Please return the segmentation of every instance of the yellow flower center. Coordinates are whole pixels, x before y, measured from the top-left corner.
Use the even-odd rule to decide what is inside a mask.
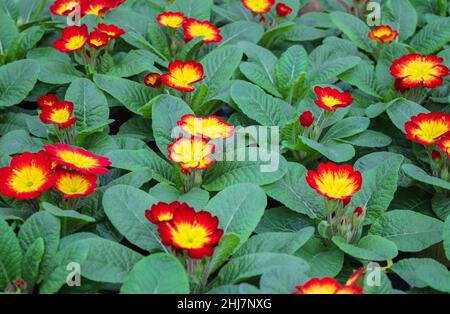
[[[341,104],[341,101],[333,97],[329,96],[323,96],[321,100],[326,106],[332,108],[337,105]]]
[[[435,69],[435,64],[418,60],[414,60],[407,64],[403,70],[403,77],[407,77],[411,80],[415,81],[428,80],[432,79],[438,74]]]
[[[177,28],[181,27],[184,21],[184,18],[181,16],[163,16],[161,19],[161,24],[173,28]]]
[[[353,194],[356,189],[356,184],[354,180],[348,178],[348,174],[345,172],[341,172],[326,172],[321,175],[316,182],[318,187],[323,193],[332,198],[341,198],[349,196]]]
[[[56,109],[58,110],[54,110],[51,115],[51,120],[57,123],[63,123],[67,122],[70,118],[70,113],[68,110],[64,109]]]
[[[173,242],[182,247],[188,249],[193,249],[202,248],[205,243],[209,241],[209,237],[208,232],[203,226],[194,224],[195,225],[185,223],[183,224],[177,224],[176,229],[172,227]]]
[[[82,194],[88,190],[90,185],[89,183],[84,176],[77,174],[63,174],[58,180],[56,184],[57,189],[67,195],[80,194]]]
[[[86,38],[83,36],[77,35],[79,36],[74,36],[69,39],[66,44],[66,48],[72,50],[76,50],[80,48],[85,44]]]
[[[197,23],[194,23],[189,26],[189,32],[192,37],[195,37],[204,36],[203,40],[212,40],[216,37],[216,33],[214,29],[213,29],[209,26]]]
[[[212,139],[223,137],[227,135],[227,126],[222,124],[217,123],[217,119],[207,119],[191,118],[186,121],[185,128],[188,133],[192,135],[201,135],[206,136]]]
[[[263,0],[247,0],[246,2],[248,7],[250,7],[253,11],[258,12],[263,12],[267,9],[268,5],[267,1]]]
[[[200,75],[196,69],[190,66],[185,66],[183,67],[179,67],[175,69],[171,73],[171,80],[177,84],[178,86],[185,87],[191,87],[191,84],[196,81],[200,79]]]
[[[81,169],[89,169],[98,166],[98,163],[96,159],[92,157],[81,154],[76,152],[68,151],[59,151],[58,153],[58,157],[62,159],[62,160],[75,166]]]
[[[449,125],[443,121],[437,120],[428,120],[430,121],[425,121],[418,123],[419,128],[414,130],[412,133],[413,135],[418,137],[423,140],[429,142],[433,142],[440,137],[449,131]]]
[[[30,192],[37,191],[46,181],[46,173],[41,169],[33,165],[31,166],[22,168],[22,169],[13,169],[13,175],[9,183],[13,190],[20,192]]]
[[[60,14],[64,14],[62,13],[73,10],[77,5],[79,5],[78,1],[72,1],[62,4],[61,6],[58,10],[59,15]]]

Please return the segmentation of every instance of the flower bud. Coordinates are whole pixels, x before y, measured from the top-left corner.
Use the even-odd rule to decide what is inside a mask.
[[[311,111],[306,111],[300,115],[299,120],[300,124],[304,127],[310,127],[314,122],[314,117]]]
[[[276,9],[278,16],[282,17],[286,17],[290,15],[292,13],[293,9],[287,5],[283,3],[278,3],[276,7]]]
[[[437,150],[433,150],[432,153],[432,160],[435,161],[440,161],[442,158],[441,153]]]
[[[366,210],[362,207],[356,207],[353,213],[353,225],[358,228],[361,226],[365,218],[366,214]]]

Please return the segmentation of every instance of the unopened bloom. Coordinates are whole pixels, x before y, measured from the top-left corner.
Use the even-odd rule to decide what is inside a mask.
[[[354,272],[348,280],[347,280],[345,285],[348,286],[358,286],[359,282],[360,284],[362,280],[365,272],[365,268],[363,267],[361,267],[354,271]]]
[[[278,16],[282,17],[286,17],[290,15],[292,13],[293,9],[287,5],[283,3],[278,3],[276,7],[276,9]]]
[[[89,38],[88,29],[84,23],[82,26],[69,26],[63,29],[61,39],[55,41],[52,47],[64,53],[72,52],[82,50]]]
[[[89,46],[90,46],[95,49],[99,49],[104,47],[108,45],[109,43],[110,37],[106,34],[102,32],[98,31],[94,31],[90,33],[88,42]]]
[[[55,146],[48,144],[44,145],[44,149],[52,156],[52,160],[60,165],[77,170],[85,174],[94,174],[98,175],[108,173],[109,171],[106,167],[112,165],[108,158],[101,156],[96,155],[84,149],[80,148],[76,148],[66,144],[57,143]]]
[[[439,139],[450,131],[450,114],[442,113],[435,113],[422,113],[416,116],[411,117],[411,120],[405,124],[406,138],[410,140],[415,141],[421,144],[426,146],[430,146],[436,144]]]
[[[147,74],[144,79],[144,83],[148,86],[153,88],[157,88],[161,86],[162,82],[160,73],[152,72],[148,74]]]
[[[327,277],[322,279],[318,278],[314,278],[310,280],[304,284],[296,287],[297,291],[293,294],[364,294],[361,288],[357,286],[345,286],[341,285],[338,281],[330,277]]]
[[[193,60],[185,62],[177,60],[170,63],[168,69],[169,73],[161,75],[162,82],[167,86],[183,92],[193,92],[195,89],[194,84],[203,80],[204,78],[204,72],[203,67],[201,64],[194,61]]]
[[[81,8],[83,6],[87,3],[87,0],[56,0],[53,5],[50,6],[50,11],[54,14],[60,16],[66,16],[74,12],[77,7]]]
[[[212,256],[214,249],[218,244],[223,234],[223,230],[218,229],[219,222],[217,217],[213,217],[209,212],[203,211],[196,213],[193,208],[186,206],[174,208],[173,217],[170,221],[163,222],[158,225],[158,230],[161,240],[164,245],[173,247],[180,250],[186,250],[190,258],[197,259],[201,259],[205,256]]]
[[[390,68],[390,72],[396,79],[396,86],[398,90],[416,88],[421,86],[432,89],[441,86],[443,83],[443,77],[449,75],[449,70],[443,63],[443,59],[434,55],[425,56],[413,53],[415,54],[409,54],[402,57],[400,59],[394,60]]]
[[[146,218],[152,223],[157,224],[164,222],[169,221],[173,219],[173,214],[176,209],[186,209],[190,207],[184,203],[174,202],[169,204],[161,202],[153,205],[149,211],[148,209],[145,213]]]
[[[99,23],[95,31],[100,32],[106,34],[109,38],[113,39],[117,39],[118,38],[122,35],[126,33],[125,30],[122,29],[113,24],[108,25],[103,23]]]
[[[375,41],[382,43],[390,43],[394,41],[398,36],[398,32],[397,31],[392,29],[389,25],[380,25],[375,29],[371,30],[368,35],[369,38]]]
[[[310,127],[314,122],[314,117],[311,111],[306,111],[300,115],[299,119],[299,123],[304,127]]]
[[[157,21],[160,25],[172,28],[178,28],[182,27],[185,22],[187,18],[185,16],[182,12],[166,12],[159,14],[157,17]]]
[[[41,113],[39,117],[43,123],[48,124],[54,124],[58,125],[60,129],[64,129],[69,127],[75,123],[77,119],[73,115],[73,103],[67,101],[63,101],[52,106],[47,106],[43,108]]]
[[[182,137],[178,139],[168,147],[169,159],[174,162],[180,163],[181,168],[185,170],[194,169],[204,170],[212,165],[214,161],[210,155],[214,152],[215,146],[209,143],[206,139],[198,138],[188,138]]]
[[[332,200],[344,200],[349,199],[352,195],[356,193],[361,189],[362,181],[362,176],[360,172],[355,170],[351,165],[337,165],[331,162],[327,163],[320,163],[317,171],[312,170],[308,171],[306,178],[307,183],[318,193]]]
[[[58,103],[59,103],[58,97],[54,94],[47,94],[49,95],[40,96],[37,102],[39,107],[42,109],[44,109],[44,107],[50,107],[55,105]]]
[[[450,134],[447,135],[441,138],[438,144],[439,148],[450,158]]]
[[[57,177],[55,184],[55,188],[59,191],[64,194],[64,199],[69,199],[82,197],[87,196],[93,193],[97,187],[97,175],[89,175],[73,170],[60,169],[56,171]]]
[[[192,114],[189,114],[184,116],[178,121],[178,125],[182,130],[191,135],[211,139],[218,139],[220,138],[225,139],[231,137],[234,133],[234,127],[230,124],[224,121],[218,116],[198,117]]]
[[[315,86],[314,90],[318,100],[315,101],[316,105],[325,110],[334,111],[338,108],[344,108],[350,106],[354,100],[350,93],[346,92],[341,92],[337,89],[335,89],[328,87],[323,88],[318,86]]]
[[[221,37],[220,31],[217,27],[208,21],[201,21],[194,19],[188,19],[184,25],[183,23],[183,28],[185,37],[185,41],[189,41],[197,37],[203,36],[202,42],[206,43],[219,43],[222,39],[222,35]]]
[[[10,166],[6,167],[0,168],[0,179],[2,183],[0,185],[0,193],[4,196],[19,199],[33,199],[38,197],[44,192],[48,190],[54,185],[55,179],[55,175],[52,168],[52,163],[49,157],[45,152],[42,151],[35,154],[27,152],[13,157],[11,161]]]
[[[275,0],[241,0],[242,3],[247,9],[256,14],[267,14],[275,3]]]

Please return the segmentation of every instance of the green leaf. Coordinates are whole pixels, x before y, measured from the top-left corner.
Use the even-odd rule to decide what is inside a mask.
[[[242,73],[248,80],[262,88],[274,96],[281,97],[281,95],[278,91],[276,86],[270,79],[262,66],[256,63],[248,62],[243,62],[240,66],[240,70]]]
[[[446,44],[450,41],[450,17],[445,18],[440,18],[433,21],[428,24],[419,31],[410,41],[410,45],[417,50],[417,52],[425,55],[432,54],[438,51]]]
[[[418,20],[418,15],[414,7],[409,0],[388,0],[385,7],[386,11],[383,11],[383,24],[389,24],[395,27],[394,29],[398,30],[400,40],[403,41],[407,39],[412,36],[415,32]]]
[[[210,290],[208,294],[228,295],[226,294],[235,295],[241,294],[246,295],[254,295],[259,294],[261,293],[259,289],[254,286],[251,285],[246,283],[241,283],[243,284],[235,285],[226,285],[220,286]]]
[[[20,60],[0,67],[0,107],[9,107],[18,104],[23,101],[33,88],[36,83],[39,73],[39,64],[33,60]]]
[[[41,286],[39,292],[42,294],[47,294],[56,293],[72,278],[68,275],[72,275],[73,270],[70,266],[75,266],[74,262],[81,266],[85,261],[88,255],[88,248],[80,242],[75,242],[59,251],[52,260],[47,274]],[[83,268],[80,268],[83,275]]]
[[[45,277],[49,273],[53,259],[54,259],[58,249],[60,238],[60,232],[61,226],[59,220],[47,212],[39,212],[34,214],[29,218],[26,221],[21,228],[18,236],[21,247],[26,252],[38,238],[42,238],[45,243],[45,252],[40,267],[40,276]]]
[[[19,130],[11,131],[0,138],[0,150],[2,154],[7,155],[12,155],[20,153],[26,151],[35,153],[42,150],[43,140],[31,137],[27,131],[21,129]]]
[[[229,186],[240,183],[251,183],[259,185],[264,185],[272,183],[283,177],[287,171],[287,163],[283,156],[275,152],[269,152],[265,149],[261,149],[254,147],[237,150],[231,160],[221,161],[216,161],[213,166],[209,167],[205,172],[203,178],[203,188],[209,191],[219,191]],[[256,161],[251,161],[250,156],[257,156]]]
[[[256,253],[254,254],[246,255],[233,259],[221,269],[215,282],[216,285],[233,284],[239,283],[245,280],[258,276],[282,265],[289,269],[293,269],[299,272],[307,272],[309,268],[309,264],[302,259],[288,254],[272,253]]]
[[[376,75],[375,71],[375,67],[369,62],[365,61],[361,61],[358,65],[345,72],[340,74],[339,77],[342,81],[357,87],[362,91],[366,93],[371,96],[379,98],[380,97],[380,91],[377,85]]]
[[[233,45],[244,41],[251,42],[256,44],[262,36],[264,32],[264,28],[261,24],[249,21],[237,21],[232,23],[227,24],[220,28],[223,39],[218,45],[218,47]],[[212,50],[214,51],[218,49]]]
[[[148,72],[155,69],[154,65],[154,59],[153,55],[144,50],[133,50],[122,57],[120,61],[109,69],[106,75],[110,76],[119,77],[128,77],[139,74],[144,72]]]
[[[405,252],[418,252],[423,250],[442,240],[443,223],[438,220],[410,210],[394,210],[386,213],[370,227],[370,234],[378,235],[394,242],[399,250]]]
[[[325,142],[329,140],[347,138],[359,134],[368,129],[370,123],[370,119],[363,117],[350,117],[339,121],[330,128],[322,139],[321,142]]]
[[[40,71],[38,77],[39,81],[50,84],[68,84],[75,80],[75,79],[83,77],[85,75],[83,73],[75,69],[73,65],[69,64],[42,58],[38,60],[40,67]]]
[[[285,124],[288,119],[283,108],[287,106],[287,104],[281,100],[273,97],[267,94],[259,87],[253,84],[242,81],[238,81],[231,86],[231,96],[244,114],[264,126],[280,126]]]
[[[350,14],[341,12],[332,12],[330,15],[331,19],[336,26],[355,44],[360,48],[365,51],[370,53],[374,52],[376,48],[376,44],[370,40],[367,36],[370,30],[368,26],[362,21],[358,18]]]
[[[141,115],[139,109],[149,102],[152,96],[148,87],[143,84],[138,83],[134,81],[112,76],[96,74],[94,77],[94,81],[97,86],[112,96],[116,99],[129,110],[136,114]]]
[[[95,219],[87,215],[81,214],[76,211],[72,210],[63,210],[47,202],[43,202],[41,205],[45,210],[54,216],[60,218],[63,234],[67,234],[79,227],[87,224],[95,222]]]
[[[193,188],[188,192],[184,194],[174,187],[169,185],[165,183],[161,183],[154,186],[148,193],[160,202],[171,203],[177,201],[181,203],[185,203],[199,211],[203,209],[206,205],[209,200],[209,194],[207,191],[197,188]]]
[[[408,283],[411,287],[423,288],[428,286],[427,283],[420,279],[420,275],[416,271],[421,267],[432,269],[439,272],[439,269],[446,270],[445,266],[430,258],[409,258],[397,261],[390,269]]]
[[[209,20],[210,18],[211,11],[213,4],[213,0],[177,0],[168,6],[168,11],[177,12],[183,12],[186,16],[200,20]]]
[[[263,214],[267,204],[267,198],[263,190],[257,186],[252,184],[237,184],[223,190],[210,200],[205,209],[215,216],[219,218],[219,227],[223,229],[225,234],[235,234],[240,240],[240,245],[246,242],[258,224]]]
[[[266,211],[265,212],[256,230],[256,233],[273,232],[295,232],[307,227],[314,225],[310,219],[306,216],[302,214],[297,213],[285,207],[277,207]]]
[[[303,284],[308,281],[309,277],[305,272],[296,268],[286,268],[284,265],[279,267],[273,268],[264,273],[261,277],[260,284],[260,288],[262,293],[273,294],[289,294],[295,291],[295,287],[299,285]]]
[[[445,253],[448,260],[450,261],[450,215],[446,220],[443,228],[443,232],[444,248]]]
[[[323,155],[329,159],[337,163],[345,162],[353,158],[356,153],[354,147],[348,144],[341,143],[331,140],[324,144],[316,142],[315,140],[312,140],[303,136],[300,136],[301,141],[306,145],[312,149]]]
[[[387,110],[387,113],[394,124],[398,129],[405,133],[406,133],[404,126],[406,122],[410,121],[411,117],[417,115],[421,113],[430,113],[427,109],[414,102],[407,100],[403,98],[398,99],[391,102]]]
[[[115,242],[98,237],[83,240],[74,243],[79,243],[88,249],[88,254],[85,261],[81,266],[83,277],[97,282],[118,283],[123,283],[128,274],[136,263],[142,259],[142,255],[133,251],[125,246]]]
[[[77,127],[79,131],[92,130],[103,126],[109,122],[109,107],[105,96],[89,79],[75,79],[70,85],[66,92],[65,99],[74,103],[74,114],[77,119]]]
[[[439,263],[435,263],[431,268],[430,265],[419,265],[416,270],[417,276],[418,278],[432,288],[439,291],[449,293],[450,291],[450,271],[445,267]]]
[[[285,51],[281,56],[276,65],[275,70],[277,81],[278,89],[283,92],[284,95],[287,95],[289,90],[291,89],[295,81],[301,77],[302,73],[307,72],[308,64],[308,56],[306,51],[302,46],[298,45],[294,45]]]
[[[233,46],[224,46],[213,50],[200,60],[205,72],[205,82],[208,86],[208,98],[210,99],[216,96],[219,92],[222,85],[231,78],[238,67],[241,61],[243,53],[239,47]]]
[[[310,269],[307,273],[309,277],[316,277],[320,278],[337,276],[342,269],[344,262],[344,253],[336,247],[328,247],[322,243],[322,241],[318,238],[311,238],[308,242],[297,251],[294,255],[303,259],[309,263]]]
[[[341,142],[353,145],[353,146],[373,148],[377,148],[389,146],[392,142],[392,139],[388,136],[380,132],[375,131],[371,130],[367,130],[358,134],[344,139],[340,139]]]
[[[374,261],[384,261],[395,258],[399,254],[396,245],[392,242],[382,237],[375,235],[368,235],[360,240],[357,244],[349,244],[339,237],[333,237],[333,242],[343,251],[349,255],[353,257],[361,260]]]
[[[174,181],[172,165],[147,147],[146,149],[134,150],[117,150],[107,153],[106,155],[111,161],[113,167],[132,171],[150,171],[153,178],[158,181],[162,182],[171,183]]]
[[[250,62],[255,62],[261,65],[271,82],[275,85],[275,68],[277,61],[276,56],[269,50],[257,45],[250,42],[240,42],[238,45],[244,52]]]
[[[267,47],[273,42],[274,38],[275,38],[282,35],[283,34],[288,32],[294,28],[297,24],[292,22],[284,22],[280,24],[273,27],[264,33],[264,34],[258,43],[261,46]]]
[[[0,55],[4,55],[7,49],[11,48],[16,42],[19,36],[19,33],[15,22],[11,16],[4,11],[0,9]]]
[[[413,179],[420,182],[438,187],[448,190],[450,190],[450,182],[448,182],[439,178],[428,175],[424,170],[412,164],[406,164],[402,166],[402,169],[405,173],[407,175]]]
[[[178,128],[177,123],[181,118],[183,116],[187,114],[193,114],[193,112],[189,106],[181,99],[173,96],[164,95],[159,97],[157,101],[153,104],[152,115],[152,128],[156,143],[161,152],[164,156],[168,156],[168,146],[176,140],[180,134],[179,130],[176,132]]]
[[[313,191],[313,189],[307,184],[306,179],[307,169],[303,166],[297,163],[289,162],[288,165],[288,169],[286,175],[282,178],[274,183],[263,187],[265,191],[269,196],[278,201],[293,211],[306,215],[311,218],[317,218],[322,216],[322,209],[324,205],[323,198]]]
[[[211,261],[211,266],[209,274],[216,272],[226,261],[233,253],[239,245],[240,241],[239,237],[231,233],[223,235],[218,245],[214,250],[214,254]]]
[[[161,250],[166,250],[161,243],[155,226],[146,219],[145,215],[145,211],[150,209],[152,205],[158,201],[141,190],[129,186],[121,185],[110,187],[104,194],[103,199],[103,204],[105,212],[109,219],[116,229],[132,243],[143,249],[148,251]]]
[[[253,236],[246,242],[240,248],[233,256],[235,258],[241,256],[257,253],[262,253],[266,252],[273,253],[277,253],[294,254],[299,249],[313,236],[315,229],[312,227],[308,227],[297,232],[271,232],[263,233]]]
[[[143,259],[136,264],[126,278],[120,292],[126,294],[189,294],[189,279],[183,266],[174,256],[161,253],[159,254],[154,254]]]
[[[330,59],[320,64],[316,65],[309,70],[308,75],[308,80],[311,86],[320,84],[333,83],[337,81],[337,76],[343,73],[356,66],[362,60],[358,57],[352,56],[346,57],[340,57],[336,59]]]
[[[367,212],[366,223],[372,222],[383,215],[384,212],[388,207],[394,198],[394,195],[397,190],[397,186],[400,167],[403,162],[404,157],[400,155],[393,155],[375,167],[363,172],[362,188],[353,198],[353,205],[365,208]]]
[[[22,260],[22,253],[21,248],[14,232],[9,226],[6,221],[0,218],[0,290],[4,290],[9,284],[13,282],[20,277],[21,272]]]
[[[23,279],[26,283],[27,287],[26,286],[27,291],[32,292],[35,284],[39,278],[39,271],[41,262],[45,252],[45,243],[43,238],[38,238],[26,251],[23,258],[22,269],[22,273]]]

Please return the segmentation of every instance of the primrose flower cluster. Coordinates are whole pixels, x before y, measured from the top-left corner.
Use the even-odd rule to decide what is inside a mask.
[[[197,212],[186,204],[177,202],[169,204],[160,202],[152,206],[151,210],[146,210],[145,215],[148,220],[158,226],[158,230],[162,243],[173,248],[176,254],[180,254],[185,251],[189,257],[193,259],[201,259],[206,256],[212,256],[215,248],[218,244],[223,234],[223,230],[218,228],[219,224],[218,218],[205,211],[201,211]]]
[[[96,15],[102,17],[104,17],[107,12],[117,7],[125,2],[127,0],[56,0],[52,6],[50,6],[50,11],[54,14],[60,16],[67,16],[75,12],[76,9],[79,8],[81,17],[88,15]]]
[[[169,158],[172,161],[179,164],[185,174],[192,170],[205,170],[215,162],[211,156],[215,149],[214,144],[210,143],[210,140],[225,139],[231,137],[234,133],[234,127],[217,116],[200,117],[190,114],[183,116],[177,123],[180,129],[190,136],[182,136],[168,146]]]
[[[264,24],[267,20],[265,14],[269,13],[275,4],[275,0],[241,0],[243,6],[253,13],[260,16],[260,22]],[[284,18],[292,14],[293,9],[285,3],[279,2],[275,8],[277,14],[279,18]],[[272,27],[274,22],[271,22]]]
[[[57,143],[54,145],[48,144],[44,145],[44,150],[34,153],[27,152],[13,156],[9,166],[0,168],[0,177],[3,183],[0,186],[0,194],[6,197],[24,200],[35,199],[41,196],[45,192],[54,188],[62,194],[65,200],[76,198],[84,197],[94,192],[97,187],[97,183],[98,176],[110,172],[107,168],[112,163],[105,157],[99,156],[81,148],[76,148],[66,144]]]

